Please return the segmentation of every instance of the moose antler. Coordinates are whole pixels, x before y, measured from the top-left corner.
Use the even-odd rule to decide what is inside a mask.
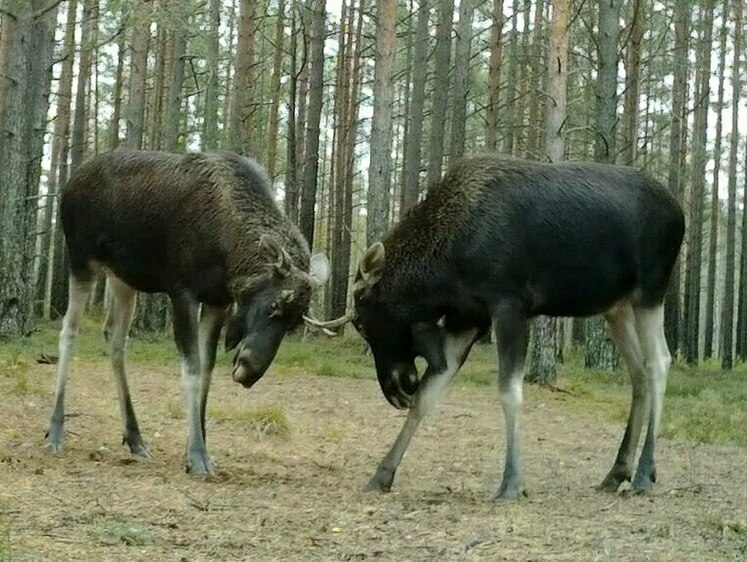
[[[326,321],[321,321],[306,315],[303,316],[304,321],[309,325],[322,330],[327,336],[335,336],[339,333],[332,331],[332,330],[343,326],[352,320],[353,316],[349,313],[347,313],[337,319]]]

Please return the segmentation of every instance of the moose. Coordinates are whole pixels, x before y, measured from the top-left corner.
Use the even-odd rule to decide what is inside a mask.
[[[236,348],[231,378],[249,389],[268,369],[285,334],[302,322],[313,291],[326,281],[330,267],[324,254],[310,255],[307,241],[274,201],[270,181],[261,167],[251,159],[226,151],[177,155],[159,152],[119,149],[90,158],[77,169],[62,192],[60,212],[70,265],[68,305],[60,331],[58,374],[55,404],[47,434],[48,448],[57,453],[63,446],[65,391],[72,354],[81,319],[97,272],[103,272],[109,280],[112,301],[104,328],[117,388],[123,424],[123,440],[135,456],[151,457],[141,437],[125,374],[125,351],[138,293],[166,293],[172,305],[174,338],[181,360],[181,379],[186,401],[187,424],[186,471],[195,475],[215,473],[205,445],[205,414],[217,346],[224,323],[226,352]]]
[[[410,441],[422,419],[433,408],[446,385],[464,363],[474,343],[492,329],[497,341],[499,394],[506,425],[506,454],[503,478],[494,498],[516,499],[525,494],[521,460],[519,422],[529,320],[537,315],[575,317],[602,314],[608,323],[612,338],[627,366],[632,384],[632,400],[626,429],[614,464],[599,488],[615,492],[623,482],[632,480],[633,491],[650,491],[656,480],[654,452],[671,358],[663,328],[663,301],[684,234],[684,215],[676,199],[659,184],[633,168],[589,163],[537,163],[495,155],[482,155],[458,161],[438,184],[380,241],[372,244],[361,258],[354,282],[353,325],[370,346],[381,391],[394,408],[409,409],[405,424],[366,488],[388,492]],[[649,423],[635,475],[633,471],[637,446],[646,415]],[[419,356],[428,364],[421,377],[414,362]]]

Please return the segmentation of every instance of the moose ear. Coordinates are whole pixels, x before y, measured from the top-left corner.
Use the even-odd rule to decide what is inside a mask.
[[[243,338],[244,334],[244,324],[242,316],[237,313],[232,316],[227,322],[225,336],[225,351],[228,352],[237,346]]]
[[[370,246],[362,258],[359,267],[360,274],[366,286],[371,287],[375,285],[381,278],[383,274],[385,262],[385,249],[383,244],[379,241]]]
[[[268,235],[263,235],[259,241],[260,253],[263,260],[269,264],[273,265],[279,275],[286,277],[290,274],[292,266],[291,259],[285,249],[272,237]]]
[[[310,267],[309,276],[313,286],[316,288],[324,284],[328,279],[330,272],[330,265],[328,259],[324,253],[318,253],[311,256],[310,261]]]

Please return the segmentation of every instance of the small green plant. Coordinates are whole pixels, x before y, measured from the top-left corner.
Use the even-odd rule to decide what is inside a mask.
[[[13,562],[13,555],[11,547],[10,534],[10,529],[9,525],[5,524],[0,524],[0,562]]]
[[[145,546],[153,543],[153,540],[146,526],[141,523],[132,521],[116,519],[109,519],[99,523],[96,527],[94,532],[98,541],[104,544],[113,545],[124,544],[130,546]]]

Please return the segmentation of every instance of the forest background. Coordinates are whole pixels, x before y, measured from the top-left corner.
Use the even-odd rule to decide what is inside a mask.
[[[89,156],[120,146],[177,152],[226,148],[253,156],[267,168],[279,203],[314,247],[330,256],[333,275],[313,308],[316,316],[337,317],[349,307],[351,274],[360,255],[437,182],[449,164],[463,156],[491,150],[540,161],[592,160],[637,166],[662,182],[682,201],[689,227],[666,303],[666,330],[672,352],[689,364],[712,360],[728,371],[747,356],[747,286],[740,282],[747,269],[747,143],[738,130],[745,130],[743,5],[725,0],[460,0],[336,0],[1,0],[0,19],[0,338],[28,336],[38,321],[60,318],[67,304],[67,269],[58,217],[58,194],[72,171]],[[584,351],[586,367],[612,368],[619,363],[600,318],[578,321],[539,318],[533,326],[530,378],[553,380],[558,362],[573,345]],[[135,329],[141,332],[165,330],[170,314],[162,296],[139,300]],[[92,305],[105,303],[105,284],[101,281]]]

